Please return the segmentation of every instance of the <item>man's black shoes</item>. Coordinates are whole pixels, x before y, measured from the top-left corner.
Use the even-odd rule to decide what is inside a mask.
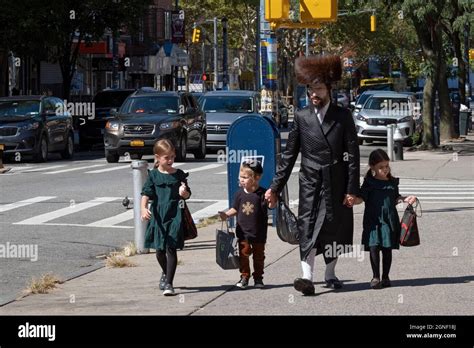
[[[342,288],[342,283],[338,278],[334,278],[334,279],[325,280],[327,288],[338,289]]]
[[[298,291],[303,293],[303,295],[314,295],[315,293],[315,289],[312,281],[302,278],[296,278],[294,281],[294,288]]]

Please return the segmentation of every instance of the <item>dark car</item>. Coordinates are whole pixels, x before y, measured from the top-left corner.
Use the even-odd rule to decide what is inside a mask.
[[[114,118],[109,120],[105,127],[104,141],[106,158],[108,162],[118,162],[120,156],[127,154],[133,159],[139,158],[143,155],[153,154],[153,146],[158,139],[169,139],[176,145],[176,161],[185,161],[187,152],[192,152],[197,159],[203,159],[206,155],[206,123],[205,114],[200,108],[195,98],[191,93],[183,92],[164,92],[153,90],[139,90],[128,97]]]
[[[50,96],[14,96],[0,98],[0,147],[4,147],[4,155],[11,156],[18,154],[22,155],[32,155],[34,160],[38,162],[42,162],[47,161],[49,152],[59,152],[64,159],[69,159],[73,157],[74,149],[74,138],[72,117],[67,111],[65,104],[61,99]]]
[[[90,149],[95,144],[103,144],[103,136],[106,122],[112,117],[111,112],[113,109],[118,110],[129,95],[136,91],[133,89],[110,89],[98,92],[94,97],[92,101],[95,109],[94,117],[83,118],[83,120],[78,128],[79,129],[80,147],[83,149]]]
[[[227,132],[230,126],[237,118],[251,114],[260,113],[260,94],[254,91],[236,90],[228,90],[224,91],[213,91],[205,93],[201,98],[201,104],[206,116],[208,136],[207,141],[207,147],[211,149],[222,149],[226,147]]]

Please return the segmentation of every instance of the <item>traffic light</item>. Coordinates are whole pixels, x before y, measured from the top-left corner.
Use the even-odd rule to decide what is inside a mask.
[[[201,29],[197,28],[195,28],[193,29],[192,42],[194,43],[198,43],[200,41],[200,37]]]
[[[203,73],[202,76],[202,80],[205,82],[209,81],[209,74]]]
[[[371,15],[370,20],[371,28],[371,32],[375,32],[376,30],[376,19],[375,15]]]
[[[289,0],[265,0],[265,20],[270,21],[277,20],[288,19],[289,14],[290,4]]]
[[[336,21],[337,17],[338,9],[338,4],[337,0],[300,0],[300,13],[302,23],[308,22],[321,21]]]

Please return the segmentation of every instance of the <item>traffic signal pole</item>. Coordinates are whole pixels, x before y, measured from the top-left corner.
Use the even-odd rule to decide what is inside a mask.
[[[214,30],[214,90],[217,90],[218,82],[218,55],[217,36],[217,17],[215,17],[213,18]]]

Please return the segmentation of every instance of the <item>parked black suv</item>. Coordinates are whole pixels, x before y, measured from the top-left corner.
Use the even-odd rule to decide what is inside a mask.
[[[112,109],[118,110],[129,95],[136,91],[133,89],[106,89],[97,93],[92,100],[95,110],[94,118],[83,118],[83,120],[78,128],[79,129],[80,147],[83,149],[90,149],[95,144],[103,144],[104,131],[106,123],[109,119],[114,118],[111,114]]]
[[[22,155],[33,155],[34,160],[38,162],[46,162],[49,152],[59,152],[63,158],[68,159],[73,158],[74,148],[74,138],[72,117],[67,111],[65,104],[61,99],[50,96],[36,96],[20,96],[4,97],[0,98],[0,144],[4,149],[4,155],[11,156],[19,153]]]
[[[153,146],[157,140],[165,138],[169,139],[176,145],[176,161],[185,161],[186,153],[190,150],[198,160],[206,157],[206,124],[205,115],[199,106],[195,98],[191,93],[183,92],[165,92],[148,89],[137,91],[128,97],[114,118],[109,120],[105,127],[104,141],[105,147],[105,155],[108,162],[118,162],[120,156],[128,153],[133,160],[145,155],[153,154]]]

